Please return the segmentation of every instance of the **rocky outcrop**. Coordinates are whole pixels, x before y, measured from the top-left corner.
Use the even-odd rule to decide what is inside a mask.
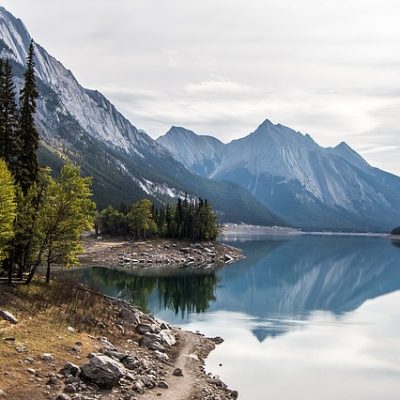
[[[118,384],[121,378],[126,375],[126,371],[124,365],[110,357],[105,355],[97,354],[92,356],[88,363],[85,364],[80,368],[82,377],[96,384],[100,387],[105,389],[109,389]]]
[[[240,250],[233,247],[215,242],[205,242],[193,243],[185,241],[173,240],[151,240],[144,242],[132,242],[113,240],[103,240],[87,239],[85,246],[85,252],[81,259],[82,264],[100,264],[104,266],[139,268],[150,265],[167,266],[192,267],[215,267],[231,263],[245,257]]]

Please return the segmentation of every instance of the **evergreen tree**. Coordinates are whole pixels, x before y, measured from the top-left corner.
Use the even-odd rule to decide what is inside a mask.
[[[17,133],[18,121],[17,106],[15,100],[16,96],[11,64],[8,60],[6,60],[1,62],[0,69],[1,69],[0,82],[0,158],[4,158],[12,173],[15,175],[17,171],[18,160],[20,149],[20,145],[19,138]]]
[[[99,221],[100,229],[102,234],[119,235],[124,235],[128,234],[129,230],[127,215],[127,208],[123,207],[126,212],[121,211],[121,206],[119,210],[112,207],[113,206],[109,206],[100,212],[98,217]]]
[[[32,39],[28,52],[26,68],[24,75],[24,85],[20,97],[20,113],[19,134],[21,145],[20,157],[18,169],[16,176],[17,181],[21,186],[24,193],[27,192],[32,183],[36,181],[38,173],[37,151],[39,143],[39,135],[35,125],[35,115],[37,104],[38,93],[36,83],[34,56],[34,43]]]

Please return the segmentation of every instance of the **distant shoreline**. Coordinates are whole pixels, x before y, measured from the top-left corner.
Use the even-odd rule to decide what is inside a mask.
[[[220,237],[227,238],[234,236],[252,237],[261,236],[285,236],[304,235],[327,236],[347,236],[370,237],[382,237],[393,238],[393,240],[400,240],[400,236],[396,236],[386,233],[364,232],[346,232],[324,231],[304,231],[300,229],[278,226],[264,226],[228,223],[223,225],[221,230]]]
[[[388,235],[387,238],[391,240],[398,241],[400,241],[400,235]]]

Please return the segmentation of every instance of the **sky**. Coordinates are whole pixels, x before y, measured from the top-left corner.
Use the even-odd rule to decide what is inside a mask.
[[[400,2],[396,0],[338,0],[334,1],[308,0],[100,0],[4,0],[0,3],[25,23],[35,40],[73,72],[83,86],[103,92],[133,124],[155,138],[165,133],[172,125],[185,127],[201,134],[210,134],[226,142],[249,134],[267,118],[312,136],[321,146],[334,146],[345,140],[373,165],[400,176]]]

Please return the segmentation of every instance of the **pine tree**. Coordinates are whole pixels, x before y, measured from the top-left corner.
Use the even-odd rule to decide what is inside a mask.
[[[4,160],[5,158],[6,139],[5,134],[3,116],[2,109],[3,111],[3,96],[2,89],[4,85],[4,61],[1,57],[0,60],[0,158]]]
[[[18,118],[15,89],[13,78],[12,68],[9,60],[1,61],[1,65],[0,67],[2,71],[0,78],[0,143],[0,157],[4,159],[13,174],[16,175],[18,166],[18,159],[20,151],[20,143],[18,135]]]
[[[24,193],[26,193],[33,182],[37,180],[38,169],[37,152],[39,141],[39,135],[35,125],[35,115],[37,104],[38,93],[36,85],[34,54],[34,43],[32,39],[29,49],[27,59],[26,70],[24,74],[24,86],[21,91],[20,102],[20,118],[19,135],[21,143],[20,159],[18,169],[16,176],[17,181],[21,186]]]

